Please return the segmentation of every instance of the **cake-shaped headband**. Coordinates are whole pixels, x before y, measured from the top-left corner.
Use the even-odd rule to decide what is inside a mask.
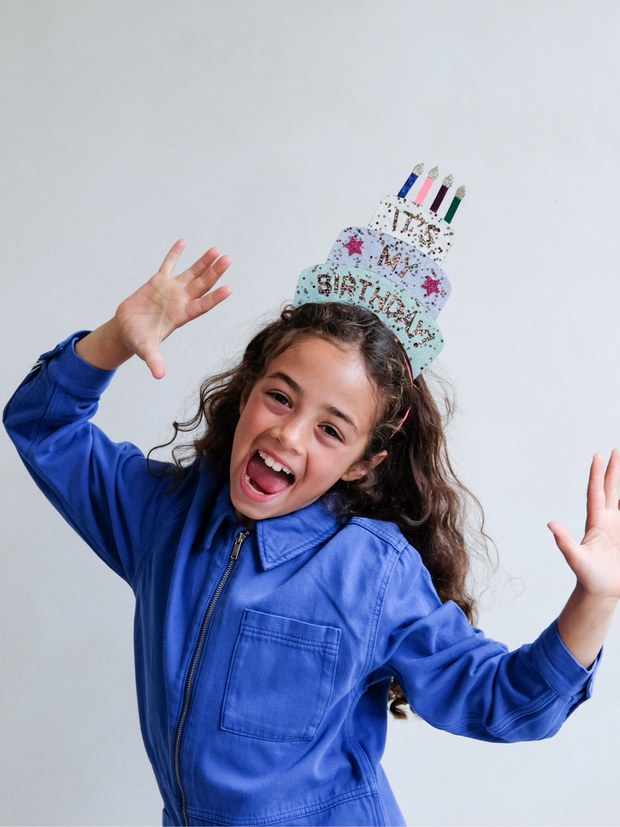
[[[440,265],[451,247],[454,233],[451,223],[458,206],[465,195],[465,186],[459,187],[444,217],[440,219],[436,213],[453,181],[451,174],[444,179],[430,207],[425,207],[423,203],[438,175],[437,167],[431,169],[413,201],[407,196],[423,170],[423,165],[418,163],[397,196],[389,196],[381,201],[367,228],[349,227],[340,234],[329,255],[326,263],[305,269],[299,277],[294,302],[295,306],[316,302],[333,302],[363,306],[376,314],[394,333],[402,344],[410,359],[413,376],[418,376],[442,350],[443,340],[436,318],[449,296],[451,286]]]

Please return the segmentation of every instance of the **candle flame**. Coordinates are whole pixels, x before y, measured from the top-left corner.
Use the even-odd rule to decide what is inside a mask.
[[[439,172],[438,167],[434,167],[429,171],[428,176],[428,178],[432,179],[433,181],[437,179],[438,175]]]
[[[424,167],[424,163],[420,163],[415,166],[413,170],[413,174],[419,176],[423,173]]]
[[[455,197],[461,199],[461,200],[465,197],[466,193],[466,189],[464,185],[461,185],[457,190],[455,194]]]
[[[450,174],[442,181],[442,186],[449,188],[452,186],[453,182],[453,176],[454,175]]]

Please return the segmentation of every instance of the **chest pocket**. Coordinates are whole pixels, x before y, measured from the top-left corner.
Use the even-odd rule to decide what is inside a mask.
[[[221,728],[242,735],[276,741],[312,740],[325,715],[332,692],[340,639],[340,629],[330,626],[321,626],[289,618],[246,609],[233,653],[222,710]]]

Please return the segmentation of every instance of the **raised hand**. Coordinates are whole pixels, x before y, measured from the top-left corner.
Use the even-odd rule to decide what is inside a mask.
[[[186,243],[183,239],[175,243],[156,274],[133,294],[120,304],[113,319],[80,341],[77,346],[78,355],[96,366],[106,369],[113,369],[135,354],[144,360],[155,378],[160,379],[165,375],[165,363],[159,349],[160,344],[176,329],[207,312],[230,295],[232,291],[227,285],[211,290],[232,262],[228,256],[220,256],[220,251],[214,247],[209,250],[189,268],[177,276],[173,276],[173,270]]]
[[[595,455],[592,463],[588,485],[586,531],[581,544],[577,543],[567,530],[557,522],[548,523],[557,544],[577,578],[577,586],[558,620],[558,627],[565,644],[585,667],[592,663],[604,640],[620,595],[620,521],[619,498],[620,472],[620,450],[614,449],[606,470],[601,455]]]
[[[620,450],[614,449],[606,470],[603,458],[598,454],[594,456],[590,472],[587,496],[587,508],[586,531],[581,544],[577,543],[563,526],[556,522],[548,523],[557,544],[583,588],[590,594],[605,598],[620,599],[620,520],[619,497],[620,473]]]

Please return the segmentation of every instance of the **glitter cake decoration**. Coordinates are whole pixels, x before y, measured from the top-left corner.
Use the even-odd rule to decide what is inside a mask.
[[[441,262],[448,253],[452,243],[453,230],[433,212],[423,206],[408,201],[397,196],[392,196],[380,202],[379,207],[368,225],[380,232],[393,235],[420,249],[437,262]]]
[[[420,301],[424,304],[435,319],[443,307],[451,291],[451,285],[440,266],[431,258],[405,241],[372,229],[351,227],[344,230],[337,239],[327,259],[327,263],[337,265],[344,264],[372,271],[407,289]],[[351,254],[350,238],[355,238],[361,246],[360,252]],[[437,284],[430,293],[427,289],[430,280]]]
[[[405,289],[395,284],[390,280],[370,271],[341,265],[335,266],[326,264],[308,268],[303,271],[298,282],[294,304],[321,302],[334,302],[365,306],[377,315],[397,336],[407,351],[414,376],[418,375],[440,351],[443,345],[441,333],[434,319],[422,304]]]
[[[295,306],[312,302],[333,302],[363,306],[376,314],[398,337],[410,359],[412,372],[415,377],[430,364],[443,347],[443,338],[435,320],[450,295],[451,285],[440,264],[452,246],[454,231],[450,223],[465,194],[464,185],[458,188],[444,218],[438,216],[437,211],[453,181],[453,175],[446,176],[434,196],[430,210],[422,204],[440,174],[437,166],[431,169],[413,201],[409,191],[423,172],[424,165],[418,163],[397,196],[389,196],[382,200],[366,228],[350,227],[340,233],[325,263],[305,269],[299,278],[294,302]]]

